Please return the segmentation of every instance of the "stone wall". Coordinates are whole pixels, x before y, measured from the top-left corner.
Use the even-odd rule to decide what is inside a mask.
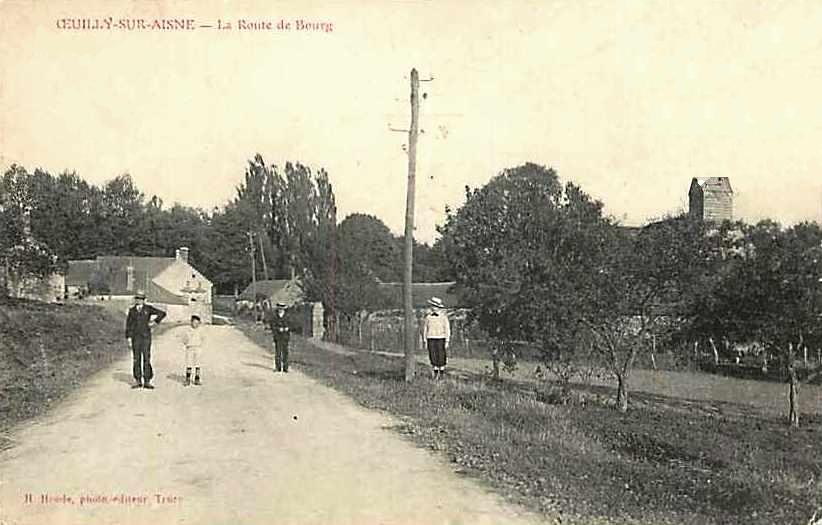
[[[65,276],[57,273],[44,277],[35,277],[15,278],[13,275],[8,277],[7,283],[9,295],[16,298],[34,300],[51,303],[63,301],[65,293]]]

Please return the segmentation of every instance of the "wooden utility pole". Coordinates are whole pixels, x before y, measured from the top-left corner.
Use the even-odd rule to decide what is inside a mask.
[[[252,285],[252,300],[254,307],[255,317],[256,315],[256,305],[257,297],[256,290],[257,292],[256,283],[256,270],[255,251],[255,247],[253,238],[253,234],[250,230],[247,234],[249,239],[250,247],[251,263]]]
[[[408,172],[404,253],[404,278],[403,295],[405,322],[405,343],[404,347],[405,361],[405,382],[412,382],[415,372],[415,352],[417,339],[416,320],[413,305],[412,289],[415,193],[416,150],[418,134],[419,96],[419,77],[416,69],[411,69],[411,92],[410,96],[411,110],[411,124],[408,133],[409,138],[408,151]]]
[[[258,241],[261,254],[262,263],[264,272],[265,279],[269,281],[269,274],[266,260],[265,256],[265,252],[263,244],[262,235],[258,234]]]

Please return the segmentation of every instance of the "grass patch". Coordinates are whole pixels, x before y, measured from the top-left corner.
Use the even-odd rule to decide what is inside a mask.
[[[124,318],[99,307],[84,305],[60,305],[5,299],[0,304],[0,416],[0,435],[6,434],[12,425],[43,413],[91,375],[108,365],[127,351],[123,333]],[[0,444],[1,449],[9,444],[4,439]]]
[[[495,383],[475,373],[436,383],[423,376],[410,385],[403,382],[401,358],[358,351],[334,352],[295,338],[291,361],[304,373],[347,395],[365,407],[387,411],[402,421],[394,430],[449,461],[456,472],[480,480],[508,499],[550,517],[561,516],[562,523],[804,523],[821,507],[819,478],[822,471],[822,455],[819,451],[820,419],[806,417],[804,429],[789,431],[780,418],[746,417],[701,411],[672,410],[668,402],[645,401],[624,415],[596,402],[581,406],[559,406],[541,402],[541,386],[511,382]],[[240,326],[253,340],[268,346],[268,336],[259,327]]]

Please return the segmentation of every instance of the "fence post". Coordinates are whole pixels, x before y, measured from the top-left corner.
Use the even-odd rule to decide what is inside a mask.
[[[656,348],[656,339],[655,334],[652,334],[652,345],[651,356],[652,366],[654,370],[657,370],[657,366],[655,358]]]

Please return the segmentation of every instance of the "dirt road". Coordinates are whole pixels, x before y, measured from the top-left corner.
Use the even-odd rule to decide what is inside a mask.
[[[505,504],[479,486],[452,473],[440,460],[408,443],[386,428],[397,423],[387,416],[358,407],[349,400],[293,370],[288,375],[272,373],[270,355],[231,327],[205,327],[204,386],[182,386],[183,356],[177,342],[177,328],[156,337],[153,348],[156,390],[130,390],[130,357],[122,359],[42,419],[20,428],[11,436],[16,445],[0,454],[0,524],[272,524],[514,524],[537,523],[536,518]]]

